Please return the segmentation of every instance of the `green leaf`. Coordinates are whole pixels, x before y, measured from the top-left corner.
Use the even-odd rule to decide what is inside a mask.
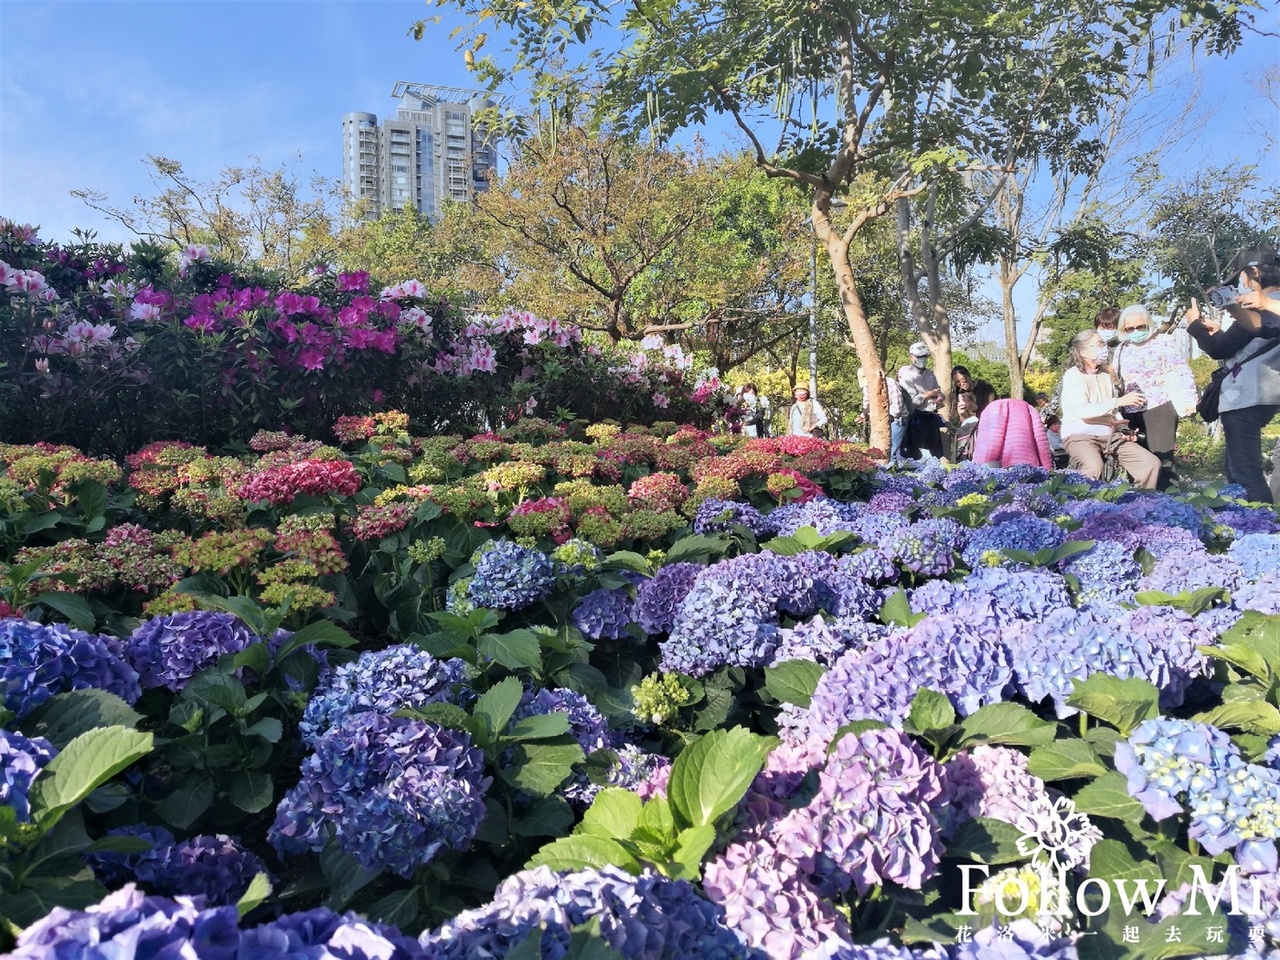
[[[88,632],[93,632],[96,626],[96,618],[86,600],[76,594],[58,591],[48,591],[39,594],[31,601],[31,605],[43,605],[63,615],[74,628]]]
[[[129,854],[149,852],[155,848],[154,844],[147,840],[136,836],[105,836],[93,842],[86,848],[86,852],[98,853],[107,852]]]
[[[42,704],[23,721],[21,728],[27,735],[44,737],[61,750],[75,738],[96,728],[115,726],[134,728],[142,717],[117,695],[98,689],[83,689],[58,694]]]
[[[925,614],[917,614],[912,612],[906,592],[898,588],[883,604],[878,614],[879,619],[886,625],[894,625],[906,627],[911,627],[924,618]]]
[[[599,917],[593,917],[589,922],[571,929],[567,960],[623,960],[623,956],[608,945],[601,935],[601,925]]]
[[[574,871],[589,868],[599,868],[611,865],[634,871],[639,871],[639,864],[627,850],[615,841],[595,836],[575,834],[568,837],[562,837],[543,847],[528,861],[527,868],[544,865],[558,871],[565,870]]]
[[[1148,859],[1141,862],[1136,861],[1124,843],[1111,839],[1104,839],[1094,844],[1089,853],[1089,876],[1108,882],[1121,879],[1130,880],[1147,879],[1151,881],[1158,881],[1162,878],[1160,868]]]
[[[503,776],[513,785],[537,796],[547,796],[554,792],[572,773],[573,765],[582,761],[585,755],[580,745],[570,737],[565,737],[562,742],[538,742],[517,744],[511,761],[502,771]]]
[[[483,718],[490,741],[504,730],[518,706],[523,694],[523,686],[518,678],[508,677],[492,687],[478,698],[473,709],[473,715],[477,718]]]
[[[319,857],[322,871],[330,884],[330,895],[326,902],[330,909],[337,911],[344,910],[358,892],[377,879],[383,871],[366,869],[353,857],[341,850],[335,840],[330,840],[321,852]]]
[[[411,926],[420,914],[419,899],[419,889],[414,885],[395,891],[372,903],[365,912],[369,918],[378,922],[403,927]]]
[[[236,904],[237,913],[240,918],[244,917],[267,900],[272,892],[272,886],[268,874],[259,872],[255,875],[241,897]]]
[[[534,715],[520,719],[511,725],[505,735],[508,739],[519,740],[534,740],[552,738],[569,732],[570,726],[568,714],[557,712],[552,714]]]
[[[644,803],[635,831],[635,836],[648,838],[658,842],[666,842],[674,838],[676,830],[674,817],[668,800],[663,797],[656,797]]]
[[[283,738],[283,724],[278,718],[268,717],[255,722],[244,730],[244,735],[260,737],[270,743],[277,743]]]
[[[122,725],[92,730],[75,738],[45,767],[33,786],[31,793],[33,816],[42,831],[48,831],[71,808],[112,777],[152,751],[153,739],[151,733],[140,733]]]
[[[558,796],[542,797],[511,824],[511,833],[520,836],[536,837],[561,836],[572,826],[574,819],[574,812],[565,799]]]
[[[652,576],[652,566],[646,558],[637,553],[629,551],[618,551],[606,556],[601,566],[603,570],[628,570],[647,576]]]
[[[265,772],[249,770],[240,770],[233,774],[228,784],[228,798],[236,807],[249,813],[257,813],[270,805],[274,797],[274,788],[271,776]]]
[[[1196,715],[1192,719],[1197,722],[1211,725],[1223,729],[1232,729],[1265,736],[1273,736],[1280,733],[1280,710],[1261,698],[1233,700]]]
[[[180,829],[186,829],[204,814],[212,804],[215,793],[214,783],[208,777],[187,781],[182,784],[156,806],[157,813],[168,823]]]
[[[1129,796],[1126,777],[1116,771],[1110,771],[1081,788],[1074,797],[1077,810],[1093,815],[1102,816],[1138,823],[1146,813],[1141,803]]]
[[[220,707],[232,714],[237,714],[246,706],[247,698],[243,684],[233,676],[216,669],[210,669],[197,674],[184,688],[182,694],[184,700],[207,703]]]
[[[306,625],[289,637],[276,653],[275,659],[278,664],[296,650],[306,645],[327,646],[342,648],[354,647],[358,642],[350,633],[328,620],[321,620]]]
[[[1169,606],[1195,616],[1213,607],[1227,596],[1227,591],[1221,587],[1206,587],[1191,591],[1185,591],[1172,595],[1162,591],[1142,591],[1135,594],[1135,600],[1141,605]]]
[[[945,730],[956,723],[956,713],[948,697],[942,693],[926,688],[920,688],[913,698],[907,720],[912,732],[923,734],[930,731]]]
[[[202,606],[231,614],[239,619],[257,636],[267,640],[274,631],[274,626],[261,606],[248,597],[242,596],[223,597],[186,588],[180,582],[175,589],[179,592],[188,593],[196,597]]]
[[[253,671],[257,676],[262,677],[269,671],[271,663],[271,655],[268,646],[265,642],[256,642],[235,654],[232,660],[233,666],[238,669],[247,668]]]
[[[730,545],[729,539],[724,536],[709,537],[701,535],[692,535],[679,540],[665,553],[664,566],[677,562],[704,562],[727,551]]]
[[[395,715],[424,720],[448,728],[461,731],[471,731],[471,718],[463,708],[451,703],[438,702],[425,704],[416,708],[398,710]]]
[[[1280,616],[1259,614],[1255,611],[1246,611],[1240,619],[1228,630],[1223,633],[1221,640],[1224,645],[1238,644],[1247,647],[1260,655],[1267,664],[1272,676],[1280,675]]]
[[[738,726],[729,730],[713,730],[684,750],[674,762],[669,779],[668,794],[677,825],[681,827],[713,825],[719,817],[736,806],[777,742],[776,738],[758,736]]]
[[[643,802],[635,793],[619,788],[606,788],[599,792],[576,829],[575,833],[614,839],[628,839],[640,823]]]
[[[826,668],[814,662],[805,660],[790,660],[765,668],[765,689],[779,702],[807,708],[819,681],[826,672]]]
[[[990,865],[1018,862],[1028,858],[1018,850],[1017,842],[1024,833],[1016,827],[1003,821],[985,818],[977,818],[965,822],[956,831],[946,848],[945,857],[952,859],[964,859]]]
[[[540,670],[542,666],[541,646],[537,637],[531,630],[520,629],[504,634],[486,634],[478,639],[477,649],[481,655],[497,662],[509,669],[526,669]]]
[[[1266,661],[1262,655],[1244,644],[1224,644],[1219,646],[1205,646],[1197,648],[1204,654],[1231,664],[1247,674],[1258,678],[1265,683],[1270,683],[1271,673]]]
[[[1159,715],[1159,690],[1148,681],[1137,677],[1121,679],[1106,673],[1095,673],[1083,680],[1073,679],[1073,692],[1067,699],[1067,704],[1116,727],[1124,736],[1128,736],[1137,725]]]
[[[1078,739],[1064,739],[1031,750],[1027,771],[1047,782],[1051,782],[1086,777],[1092,778],[1100,776],[1107,772],[1096,752],[1088,743]]]
[[[677,836],[676,846],[671,856],[672,862],[681,868],[671,873],[674,878],[695,881],[700,878],[702,861],[716,839],[716,827],[710,823],[681,830]]]
[[[1020,746],[1039,746],[1052,742],[1056,735],[1056,724],[1042,720],[1026,707],[1010,702],[1002,702],[984,706],[960,722],[952,749],[957,750],[980,743]]]

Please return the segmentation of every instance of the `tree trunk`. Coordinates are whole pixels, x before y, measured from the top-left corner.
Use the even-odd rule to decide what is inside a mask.
[[[1000,261],[1000,283],[1002,295],[1002,313],[1005,338],[1005,355],[1010,378],[1010,397],[1021,400],[1024,390],[1023,369],[1016,328],[1016,313],[1013,294],[1017,276],[1008,260],[1002,257]]]
[[[888,393],[875,335],[870,326],[856,286],[856,279],[849,260],[847,242],[833,235],[824,245],[832,266],[841,303],[856,353],[865,375],[867,387],[867,411],[870,430],[870,445],[887,457],[890,440],[890,424],[888,412]]]

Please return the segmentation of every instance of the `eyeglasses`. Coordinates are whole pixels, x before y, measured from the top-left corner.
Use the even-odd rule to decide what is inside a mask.
[[[1134,332],[1140,332],[1148,330],[1148,324],[1140,324],[1142,325],[1130,326],[1123,327],[1123,332],[1127,333]]]

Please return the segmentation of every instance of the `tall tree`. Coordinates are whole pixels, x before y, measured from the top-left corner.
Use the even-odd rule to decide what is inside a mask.
[[[1098,98],[1128,66],[1126,50],[1146,42],[1155,21],[1177,5],[1164,0],[1105,7],[1080,0],[1018,1],[998,6],[967,0],[947,4],[816,0],[622,0],[436,0],[474,16],[468,57],[484,76],[499,81],[513,69],[539,72],[542,65],[611,28],[620,28],[621,46],[595,58],[588,67],[606,81],[597,103],[601,111],[634,128],[666,133],[704,120],[713,111],[728,115],[750,141],[756,161],[770,175],[795,181],[811,192],[813,225],[835,276],[852,340],[873,392],[871,441],[883,449],[889,444],[887,400],[875,335],[865,310],[849,245],[865,225],[893,211],[899,198],[925,193],[930,182],[964,164],[1005,153],[1005,165],[1063,150],[1087,127]],[[495,23],[513,28],[513,61],[505,71],[492,56],[475,57]],[[1215,45],[1227,45],[1238,35],[1239,23],[1210,4],[1198,3],[1187,19],[1212,12]],[[832,199],[847,193],[853,217],[840,232],[831,223]],[[879,189],[851,194],[849,186],[867,173],[879,173]],[[1024,135],[1004,144],[1008,124],[991,120],[1024,116]],[[764,130],[781,127],[776,147],[768,147]]]

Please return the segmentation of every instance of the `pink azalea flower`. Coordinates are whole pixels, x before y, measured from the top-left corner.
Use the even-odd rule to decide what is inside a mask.
[[[496,372],[496,355],[492,346],[487,343],[484,343],[473,349],[470,358],[470,363],[474,370],[490,373]]]
[[[130,319],[142,321],[155,321],[161,319],[161,307],[152,303],[134,302],[129,309],[129,315]]]
[[[652,396],[652,401],[655,406],[659,408],[665,408],[669,407],[669,401],[668,397],[660,392],[655,392]]]
[[[318,371],[324,369],[325,359],[324,355],[320,350],[313,347],[308,347],[300,351],[297,358],[297,363],[301,368],[312,371]]]
[[[184,326],[203,334],[209,334],[217,332],[220,326],[216,318],[209,314],[205,313],[194,314],[183,321]]]
[[[185,247],[179,255],[180,273],[185,275],[190,265],[197,262],[210,262],[212,258],[208,247],[201,244],[193,244]]]
[[[529,397],[525,404],[525,409],[526,413],[532,415],[538,404],[536,397]]]
[[[367,290],[370,274],[365,271],[356,271],[338,274],[336,289],[340,291],[358,291],[363,292]]]
[[[541,331],[534,329],[527,329],[523,335],[523,339],[526,344],[535,345],[541,342],[543,338]]]
[[[35,360],[35,371],[43,376],[49,374],[50,368],[50,363],[48,357],[42,357]]]

